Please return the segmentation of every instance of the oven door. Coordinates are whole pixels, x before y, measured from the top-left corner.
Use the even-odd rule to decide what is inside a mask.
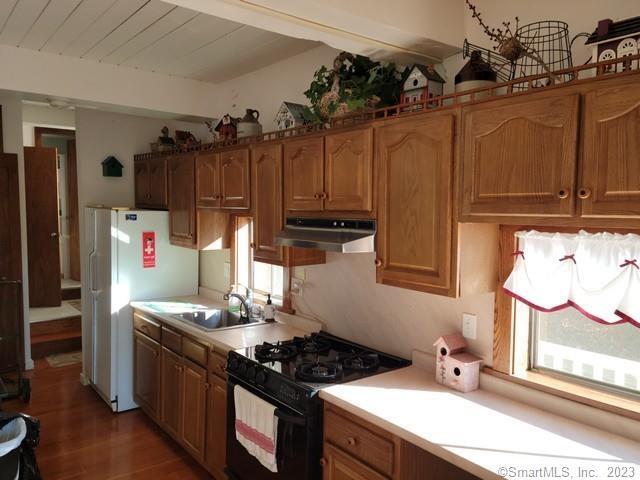
[[[319,480],[322,474],[320,464],[322,430],[322,419],[315,415],[307,416],[288,407],[284,404],[247,384],[229,374],[228,379],[227,423],[227,467],[226,472],[230,480]],[[277,445],[278,472],[274,473],[262,466],[236,439],[234,389],[237,384],[277,407],[276,414],[279,419]]]

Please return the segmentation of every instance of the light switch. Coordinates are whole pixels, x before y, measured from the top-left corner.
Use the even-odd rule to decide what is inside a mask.
[[[462,333],[464,337],[473,340],[475,340],[477,336],[477,317],[475,314],[463,313],[462,322]]]

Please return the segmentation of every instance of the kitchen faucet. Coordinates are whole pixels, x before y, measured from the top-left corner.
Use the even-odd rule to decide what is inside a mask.
[[[239,284],[237,285],[245,288],[246,292],[245,296],[241,295],[238,293],[232,293],[232,290],[231,290],[223,295],[223,299],[228,301],[231,298],[237,298],[241,303],[244,308],[245,314],[244,316],[241,310],[240,315],[241,319],[249,319],[251,315],[252,299],[252,292],[250,288],[243,285]]]

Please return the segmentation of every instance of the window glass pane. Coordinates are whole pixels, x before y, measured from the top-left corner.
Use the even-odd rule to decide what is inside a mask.
[[[239,218],[239,224],[236,236],[237,243],[236,248],[236,270],[237,278],[236,283],[247,286],[250,286],[250,250],[249,246],[250,240],[250,222],[241,222]]]
[[[272,266],[272,294],[273,298],[278,298],[278,299],[282,298],[283,294],[283,280],[284,272],[282,266]]]
[[[604,325],[589,319],[573,308],[567,308],[560,311],[549,313],[533,312],[533,319],[535,323],[533,366],[554,370],[596,382],[640,393],[640,329],[627,323],[616,325]]]
[[[271,293],[272,286],[271,285],[271,265],[259,262],[254,262],[254,284],[253,286],[255,290],[265,293]]]

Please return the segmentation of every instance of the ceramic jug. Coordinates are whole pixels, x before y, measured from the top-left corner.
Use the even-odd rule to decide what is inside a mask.
[[[259,116],[259,111],[252,109],[246,109],[246,113],[244,117],[240,120],[237,126],[237,138],[255,136],[262,134],[262,125],[258,122]]]

